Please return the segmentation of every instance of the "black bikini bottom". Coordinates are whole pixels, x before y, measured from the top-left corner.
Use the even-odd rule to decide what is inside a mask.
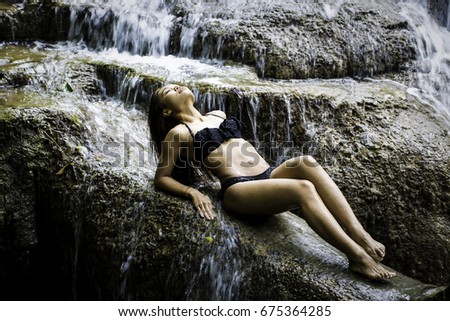
[[[226,190],[233,185],[239,183],[243,182],[261,180],[265,179],[269,179],[272,172],[275,168],[276,167],[270,167],[267,169],[262,173],[254,176],[243,176],[232,178],[221,184],[221,187],[220,196],[222,200],[223,198]]]

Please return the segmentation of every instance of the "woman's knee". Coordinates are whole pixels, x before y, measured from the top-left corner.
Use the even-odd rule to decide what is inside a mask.
[[[298,185],[299,185],[298,192],[298,206],[302,212],[308,211],[309,209],[314,208],[321,202],[321,198],[315,186],[311,181],[307,180],[299,180]]]
[[[318,205],[323,204],[323,202],[319,194],[316,189],[315,185],[309,180],[301,180],[299,183],[299,202],[298,206],[302,213],[310,213],[314,212]]]
[[[304,156],[299,156],[286,161],[285,166],[288,168],[297,168],[312,167],[316,167],[320,165],[318,163],[312,156],[308,155],[302,155]]]
[[[296,190],[298,194],[298,197],[300,201],[305,201],[310,200],[316,198],[318,194],[316,189],[314,185],[311,181],[304,179],[298,179],[296,183],[297,187]]]
[[[297,183],[299,185],[301,190],[307,192],[314,192],[316,191],[315,186],[310,180],[304,179],[299,179]]]

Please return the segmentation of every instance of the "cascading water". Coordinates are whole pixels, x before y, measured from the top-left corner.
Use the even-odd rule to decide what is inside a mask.
[[[186,0],[167,3],[163,1],[111,1],[99,0],[87,2],[82,0],[63,0],[72,5],[72,21],[70,35],[71,40],[99,50],[108,49],[155,57],[167,56],[170,52],[170,41],[174,35],[173,24],[174,19],[182,19],[176,17],[177,5],[187,11],[179,34],[180,48],[172,53],[182,57],[192,58],[197,39],[202,39],[202,59],[221,58],[221,40],[217,38],[214,44],[207,44],[208,30],[204,28],[210,24],[238,24],[244,13],[241,9],[244,5],[247,12],[262,12],[276,9],[279,4],[287,1],[265,1],[254,3],[243,0],[217,1],[194,1]],[[450,74],[449,60],[450,50],[447,40],[450,34],[443,26],[439,26],[427,12],[428,0],[406,0],[401,2],[401,13],[415,32],[418,53],[417,62],[412,71],[413,80],[409,92],[428,102],[437,110],[437,114],[444,118],[444,122],[450,122],[450,90],[448,85]],[[325,2],[313,5],[308,1],[292,1],[292,7],[307,13],[318,9],[325,18],[332,19],[338,14],[342,6],[353,1]],[[264,75],[265,64],[264,57],[268,48],[260,46],[255,67],[259,70],[260,76]]]
[[[119,51],[125,51],[135,54],[142,55],[163,56],[168,54],[168,47],[173,18],[163,0],[153,1],[104,1],[100,0],[90,1],[77,1],[63,0],[62,3],[68,3],[72,5],[72,11],[71,16],[72,22],[69,34],[69,38],[73,41],[84,43],[91,47],[99,49],[104,49],[115,48]]]
[[[447,0],[437,0],[433,1],[427,0],[396,0],[402,2],[407,2],[417,4],[431,13],[435,20],[441,25],[445,27],[450,31],[450,2]]]
[[[156,161],[148,142],[148,132],[146,122],[146,117],[143,112],[135,108],[132,102],[135,99],[128,88],[136,86],[136,79],[128,77],[123,81],[122,92],[118,92],[118,97],[129,103],[125,107],[123,102],[115,99],[99,99],[87,95],[80,87],[96,87],[99,81],[87,66],[85,71],[79,65],[80,54],[74,54],[64,46],[49,46],[36,42],[34,48],[21,47],[15,48],[12,56],[19,58],[22,54],[24,58],[10,65],[17,71],[26,70],[29,75],[29,83],[24,90],[24,95],[39,95],[42,100],[58,106],[64,110],[69,110],[73,113],[72,120],[76,124],[85,126],[90,131],[89,146],[72,146],[95,166],[99,166],[107,170],[127,171],[141,182],[147,182],[154,172]],[[8,47],[2,48],[2,54],[9,55]],[[84,80],[80,80],[82,72],[86,73]],[[111,127],[116,129],[111,131]],[[75,84],[78,81],[82,83]],[[124,85],[128,83],[128,87]]]
[[[252,128],[253,138],[255,144],[259,149],[259,145],[258,124],[258,115],[260,107],[259,101],[258,97],[254,96],[250,98],[249,105],[250,108],[247,109],[251,123]]]
[[[360,86],[356,91],[373,85],[361,85],[352,80],[341,82],[326,81],[322,87],[313,81],[297,82],[279,82],[259,79],[253,68],[239,65],[228,65],[219,61],[193,60],[196,37],[200,31],[208,33],[200,27],[217,21],[228,24],[237,24],[242,14],[241,6],[256,11],[271,10],[284,0],[254,2],[246,0],[212,1],[179,1],[189,10],[180,33],[180,48],[170,56],[170,44],[175,19],[182,19],[177,17],[174,2],[161,0],[148,1],[102,0],[89,1],[79,0],[63,0],[72,5],[71,26],[69,35],[71,43],[42,47],[50,57],[67,56],[64,60],[51,60],[35,68],[44,70],[33,79],[37,88],[43,83],[52,91],[67,83],[71,89],[69,79],[54,76],[67,74],[66,69],[70,61],[87,59],[91,62],[109,63],[134,69],[138,76],[126,74],[120,81],[115,97],[121,100],[110,99],[94,101],[88,100],[76,91],[60,100],[59,105],[68,109],[76,108],[75,121],[81,122],[91,131],[93,142],[84,156],[105,168],[128,171],[142,182],[151,179],[157,163],[148,145],[145,115],[134,107],[142,80],[141,76],[157,76],[167,82],[181,82],[192,86],[200,109],[203,113],[213,109],[226,110],[226,97],[212,93],[199,93],[202,86],[229,88],[238,88],[237,96],[243,98],[238,112],[241,119],[246,113],[251,123],[251,138],[257,146],[265,133],[258,130],[261,103],[257,94],[268,90],[282,95],[287,117],[285,142],[291,142],[292,108],[300,108],[305,131],[307,153],[313,152],[317,142],[316,133],[325,125],[308,122],[304,104],[291,105],[292,91],[331,92],[347,91],[354,95],[353,86]],[[450,61],[449,32],[435,23],[418,1],[408,1],[402,8],[402,14],[416,33],[419,54],[410,93],[430,103],[448,123],[450,100]],[[225,236],[216,250],[203,258],[192,280],[186,295],[192,299],[202,298],[207,292],[210,299],[231,299],[235,297],[244,276],[239,259],[237,233],[221,221],[219,225]],[[318,5],[321,15],[332,20],[347,1],[330,1]],[[133,259],[134,243],[121,267],[124,277],[122,292],[126,296],[127,278]],[[308,12],[310,1],[290,1],[294,8]],[[215,53],[204,49],[203,58],[220,57],[220,40]],[[292,152],[288,146],[278,156],[278,163]],[[369,145],[371,137],[366,133],[364,138]],[[259,59],[260,69],[265,61]],[[201,34],[201,39],[206,39],[207,34]],[[266,48],[261,47],[260,56]]]
[[[207,255],[202,258],[198,270],[194,272],[187,290],[186,295],[188,300],[232,300],[238,298],[241,290],[243,280],[245,276],[245,268],[242,263],[240,255],[238,235],[235,228],[224,223],[221,212],[219,210],[218,217],[220,228],[224,234],[216,240],[211,237],[206,237],[210,242],[216,244],[211,249]]]
[[[402,4],[401,14],[409,23],[415,33],[418,53],[417,59],[414,67],[411,73],[414,80],[409,92],[426,101],[436,109],[438,115],[444,118],[444,120],[448,125],[450,122],[450,36],[450,29],[447,29],[437,23],[427,12],[428,1],[418,0],[410,0]]]

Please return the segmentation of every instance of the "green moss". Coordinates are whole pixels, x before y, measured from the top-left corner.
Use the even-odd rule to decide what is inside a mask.
[[[4,109],[2,105],[0,105],[0,122],[2,123],[6,123],[11,121],[15,118],[14,117],[12,114],[10,109],[5,108]]]
[[[80,117],[76,114],[72,114],[70,117],[71,120],[76,126],[81,127],[83,123],[83,122]]]
[[[15,7],[11,4],[5,3],[1,3],[0,1],[0,11],[17,11],[17,8]]]
[[[7,46],[0,48],[0,59],[6,61],[10,62],[2,65],[2,69],[16,66],[20,64],[32,62],[40,62],[44,60],[45,56],[43,53],[35,50],[31,50],[29,47],[23,46],[18,46],[13,45]]]
[[[51,98],[43,96],[41,94],[25,91],[21,89],[12,89],[8,91],[0,92],[0,111],[7,108],[30,107],[45,107],[51,105],[55,103]]]
[[[144,80],[145,81],[150,84],[163,84],[165,81],[166,80],[162,77],[156,76],[144,75],[142,76]]]
[[[90,63],[88,59],[83,59],[82,62],[94,66],[98,70],[110,72],[117,72],[117,71],[126,73],[132,76],[136,76],[136,71],[132,68],[118,65],[118,64],[111,63],[95,62],[91,62]]]

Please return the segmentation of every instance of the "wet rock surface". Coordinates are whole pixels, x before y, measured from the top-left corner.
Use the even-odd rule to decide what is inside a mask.
[[[414,40],[406,22],[394,14],[400,8],[395,4],[378,5],[374,3],[345,3],[340,9],[338,14],[326,15],[321,4],[298,4],[287,1],[266,9],[249,4],[249,8],[229,10],[211,3],[201,17],[197,17],[198,13],[191,11],[192,4],[185,5],[181,2],[174,4],[172,10],[174,16],[170,39],[169,53],[177,55],[186,55],[193,58],[230,60],[247,64],[256,68],[260,77],[280,79],[335,78],[348,76],[369,77],[389,72],[401,71],[406,68],[409,61],[415,57]],[[116,12],[110,11],[89,22],[84,19],[94,15],[91,7],[72,9],[77,19],[70,21],[70,10],[68,6],[52,4],[29,4],[22,10],[2,10],[0,22],[4,27],[0,39],[7,40],[18,40],[39,39],[47,41],[65,40],[69,38],[69,29],[74,42],[83,39],[87,45],[95,49],[112,48],[119,42],[117,34],[113,32]],[[131,38],[120,41],[121,50],[128,50],[145,56],[154,50],[149,43],[140,43],[144,48],[135,48],[140,44]],[[182,38],[183,30],[192,30],[192,39]],[[192,41],[192,47],[184,48],[186,41]],[[240,12],[236,19],[236,11]]]
[[[336,16],[328,17],[321,11],[321,5],[309,5],[306,12],[301,11],[302,4],[278,4],[268,10],[244,10],[237,21],[229,22],[224,18],[207,20],[199,28],[192,55],[196,58],[204,57],[209,58],[230,59],[257,67],[258,76],[277,79],[334,78],[349,76],[372,76],[383,73],[402,70],[415,54],[413,38],[408,30],[408,24],[397,16],[393,15],[394,9],[369,4],[344,4]],[[178,27],[189,27],[189,20],[181,17],[183,23]]]
[[[2,296],[9,298],[76,299],[116,299],[159,300],[208,299],[357,300],[417,300],[442,298],[444,288],[427,285],[401,275],[385,285],[373,283],[349,272],[345,257],[318,238],[300,218],[288,213],[256,221],[239,218],[223,213],[218,202],[219,219],[214,222],[206,222],[199,218],[189,202],[154,191],[151,183],[143,185],[131,176],[119,171],[102,169],[75,154],[72,144],[86,144],[84,134],[71,120],[70,113],[46,108],[17,108],[4,110],[2,116],[2,136],[9,144],[2,152],[2,177],[17,181],[2,180],[2,193],[8,202],[4,203],[2,215],[2,274],[7,286],[2,289]],[[213,197],[218,192],[214,186],[209,192]],[[10,262],[5,253],[16,259]],[[225,284],[215,284],[219,278]],[[22,200],[18,209],[18,200]]]
[[[358,89],[331,83],[294,86],[285,96],[253,88],[240,90],[215,87],[215,95],[225,97],[223,108],[230,114],[241,118],[246,127],[245,136],[253,137],[252,124],[257,123],[256,137],[262,153],[274,162],[282,160],[283,150],[269,147],[274,143],[281,145],[286,142],[288,127],[293,141],[289,155],[311,154],[323,165],[341,187],[362,223],[374,237],[386,244],[388,253],[384,263],[408,276],[400,275],[388,284],[374,284],[348,272],[346,258],[318,238],[301,219],[289,213],[254,222],[225,213],[216,202],[219,218],[214,224],[201,221],[189,202],[153,190],[151,172],[104,165],[105,149],[92,142],[93,128],[88,119],[96,115],[80,114],[76,107],[63,108],[53,99],[22,99],[21,91],[28,91],[20,82],[14,89],[12,75],[23,70],[6,67],[4,88],[8,88],[10,105],[1,108],[1,160],[3,205],[1,215],[1,275],[6,285],[1,295],[6,298],[75,299],[186,299],[418,300],[444,298],[444,288],[426,284],[448,284],[449,244],[448,189],[448,134],[426,107],[410,96],[402,85],[372,81],[353,83]],[[134,70],[106,64],[89,63],[71,69],[71,89],[84,91],[93,97],[95,85],[107,85],[100,92],[116,93],[118,81],[103,82],[114,77],[125,77]],[[144,90],[139,96],[144,100],[161,80],[144,76],[135,86]],[[199,101],[213,88],[198,84]],[[205,190],[217,201],[217,185],[213,184]],[[335,86],[333,98],[326,94],[329,86]],[[251,102],[259,101],[258,112],[252,111]],[[95,137],[98,143],[113,138]],[[286,106],[286,96],[290,102],[290,118]],[[45,107],[33,107],[38,102],[45,102]],[[269,141],[265,132],[274,134]]]
[[[448,16],[450,12],[448,8],[449,8],[449,0],[435,0],[431,1],[428,1],[428,7],[430,12],[436,19],[440,24],[444,26],[448,26],[449,16]]]
[[[224,212],[218,202],[219,219],[213,223],[202,222],[189,202],[153,190],[151,164],[134,167],[123,154],[124,167],[116,166],[109,158],[118,156],[107,149],[116,143],[110,132],[122,130],[109,124],[100,133],[93,119],[100,117],[87,107],[99,101],[123,100],[125,112],[135,107],[139,112],[130,116],[119,110],[115,112],[145,126],[148,96],[167,79],[157,72],[145,74],[124,64],[75,59],[59,72],[53,67],[60,58],[46,53],[43,47],[33,50],[14,45],[2,44],[0,62],[0,184],[2,204],[0,211],[0,297],[7,299],[71,299],[208,300],[212,299],[287,300],[420,300],[445,298],[444,287],[450,283],[449,146],[448,128],[427,104],[420,101],[399,83],[372,79],[269,83],[254,80],[233,86],[212,85],[200,80],[184,81],[194,90],[202,112],[219,107],[230,115],[240,118],[245,125],[244,136],[254,143],[271,163],[276,164],[289,157],[310,154],[321,163],[343,191],[364,227],[388,248],[385,264],[402,273],[388,284],[374,284],[348,272],[345,257],[322,241],[294,214],[286,213],[257,221],[239,218]],[[402,70],[414,56],[414,47],[408,25],[385,8],[346,3],[336,16],[323,16],[316,10],[301,13],[281,5],[271,13],[248,11],[239,22],[231,21],[232,13],[222,12],[198,29],[191,57],[228,59],[254,66],[260,76],[275,78],[370,76]],[[34,4],[22,10],[9,5],[0,6],[0,40],[35,40],[54,41],[67,39],[70,22],[68,7]],[[180,36],[182,29],[191,23],[189,8],[179,5],[172,8],[175,19],[170,47],[174,54],[182,52]],[[217,200],[217,183],[205,189]],[[117,105],[105,103],[100,108],[103,114]],[[389,73],[388,78],[401,79],[406,76],[401,73]],[[67,95],[73,93],[74,99],[66,102]],[[105,21],[100,28],[106,30],[109,22]]]
[[[32,41],[36,40],[49,41],[57,41],[67,39],[70,22],[70,12],[68,6],[63,6],[47,1],[43,1],[40,3],[27,3],[23,10],[13,4],[8,4],[0,3],[0,40],[5,41]]]

